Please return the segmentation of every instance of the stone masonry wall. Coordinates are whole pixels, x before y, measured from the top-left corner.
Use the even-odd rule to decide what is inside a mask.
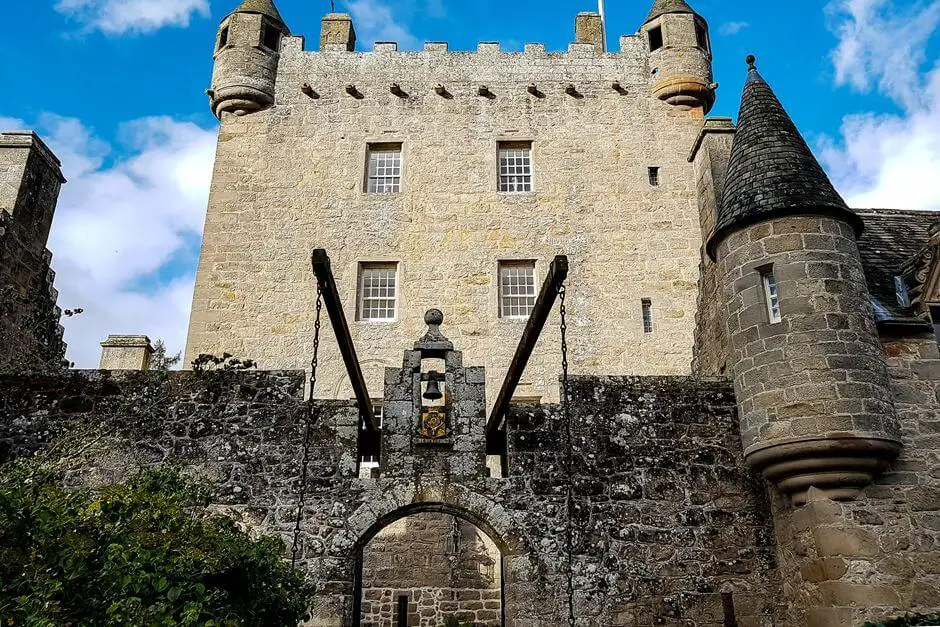
[[[494,44],[481,44],[477,52],[448,52],[445,44],[428,44],[422,52],[397,52],[393,44],[377,44],[374,52],[303,51],[301,38],[284,38],[278,70],[276,104],[268,110],[240,117],[224,115],[220,132],[185,362],[202,352],[252,357],[264,368],[304,368],[311,353],[315,287],[309,255],[314,246],[327,249],[370,391],[380,396],[385,367],[399,365],[399,350],[423,332],[422,314],[430,307],[440,307],[468,362],[505,372],[525,322],[498,317],[497,272],[499,260],[535,260],[539,284],[554,254],[568,254],[571,267],[568,292],[573,351],[572,369],[585,373],[686,375],[690,368],[701,238],[692,168],[685,158],[702,124],[702,110],[682,111],[650,96],[647,46],[643,37],[624,37],[619,52],[598,56],[590,44],[576,44],[566,53],[547,53],[542,45],[527,45],[524,53],[504,53]],[[394,323],[378,324],[355,321],[358,263],[399,262],[398,316]],[[403,147],[402,192],[393,196],[363,193],[367,145],[399,141]],[[497,191],[497,142],[533,141],[534,192],[504,195]],[[519,389],[519,395],[557,399],[558,333],[545,333]],[[351,398],[336,347],[327,330],[320,361],[327,369],[319,395],[334,398]],[[643,334],[641,300],[652,299],[654,332]],[[649,166],[660,167],[660,186],[650,186]],[[394,82],[408,95],[402,99],[389,91]],[[313,99],[300,90],[308,82],[319,97]],[[478,96],[479,85],[486,85],[495,97]],[[492,402],[499,382],[491,379],[488,391]],[[363,98],[348,95],[346,85],[354,85]],[[434,92],[438,83],[447,88],[444,97]],[[574,97],[564,91],[569,83],[578,89]],[[541,95],[526,92],[533,82]]]
[[[362,623],[364,627],[394,627],[397,623],[398,599],[403,596],[408,598],[408,624],[423,627],[440,627],[448,617],[454,617],[462,623],[483,627],[501,625],[501,555],[494,542],[472,524],[451,515],[427,512],[403,518],[384,528],[363,550],[363,596]]]
[[[844,434],[894,440],[898,430],[882,347],[879,343],[867,287],[852,227],[838,219],[813,216],[795,216],[762,222],[742,229],[726,237],[719,246],[718,255],[735,389],[741,412],[743,443],[747,454],[778,444]],[[771,324],[761,273],[771,267],[777,283],[781,321]]]
[[[680,378],[582,378],[573,379],[574,601],[579,626],[678,624],[715,627],[726,624],[729,600],[739,625],[773,625],[777,585],[771,525],[762,485],[744,469],[733,399],[727,384]],[[217,507],[251,527],[289,537],[295,517],[302,435],[302,373],[142,373],[73,372],[57,377],[0,377],[0,460],[51,446],[53,454],[70,454],[70,483],[113,481],[139,464],[178,461],[218,482]],[[423,475],[359,479],[356,467],[357,411],[347,402],[319,402],[303,527],[301,565],[317,585],[313,625],[352,625],[358,561],[369,541],[395,520],[426,511],[444,512],[471,522],[493,539],[504,558],[506,624],[519,627],[562,624],[566,613],[564,429],[558,406],[515,407],[509,417],[508,477],[502,478]]]
[[[63,178],[56,158],[34,134],[23,132],[0,132],[0,371],[57,368],[61,367],[65,351],[56,303],[57,294],[52,285],[54,274],[50,268],[51,254],[45,247]]]
[[[788,610],[782,616],[785,624],[833,627],[853,627],[866,621],[897,617],[907,612],[934,612],[940,609],[940,426],[940,358],[935,337],[929,333],[918,337],[881,336],[888,363],[904,447],[898,461],[854,502],[838,503],[823,499],[795,509],[780,496],[774,502],[781,579]],[[805,607],[826,607],[807,613]]]

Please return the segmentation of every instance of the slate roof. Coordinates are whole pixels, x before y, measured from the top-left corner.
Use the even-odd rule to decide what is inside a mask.
[[[718,210],[715,228],[707,244],[707,252],[714,259],[716,246],[731,232],[761,221],[781,216],[801,214],[830,215],[847,220],[861,234],[862,222],[847,206],[832,184],[775,94],[753,65],[754,57],[748,57],[749,69],[740,107],[737,131],[732,145],[726,186]]]
[[[238,8],[233,12],[238,13],[258,13],[264,15],[284,24],[284,22],[277,8],[272,0],[244,0]]]
[[[684,0],[655,0],[652,8],[644,24],[649,22],[665,14],[674,13],[682,13],[698,15]]]
[[[902,266],[917,254],[929,243],[931,227],[940,221],[940,212],[881,209],[859,209],[855,212],[864,220],[865,230],[858,240],[859,249],[877,322],[884,324],[910,324],[929,325],[910,310],[899,306],[894,277],[900,275]]]

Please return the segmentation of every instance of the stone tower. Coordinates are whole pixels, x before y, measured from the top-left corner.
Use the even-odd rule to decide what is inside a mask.
[[[65,350],[56,302],[57,293],[53,287],[54,272],[49,268],[52,256],[46,247],[61,185],[65,182],[58,159],[34,132],[0,132],[0,313],[0,370],[7,368],[20,369],[54,367],[61,365]]]
[[[707,22],[683,0],[656,0],[641,30],[648,44],[650,80],[653,96],[672,105],[686,109],[701,108],[707,113],[715,102],[715,87],[712,77],[712,57]]]
[[[649,67],[669,68],[670,77],[693,73],[703,89],[710,83],[709,54],[689,48],[651,52],[639,24],[605,53],[599,15],[581,14],[567,51],[550,53],[542,43],[528,43],[521,52],[501,50],[498,43],[480,42],[474,52],[451,51],[446,42],[426,42],[420,51],[399,51],[396,42],[377,42],[368,50],[356,49],[354,22],[344,13],[324,16],[317,50],[304,49],[318,39],[286,35],[276,53],[258,44],[263,22],[281,24],[273,9],[245,4],[222,24],[229,29],[216,66],[214,109],[246,114],[222,116],[185,359],[225,352],[254,360],[263,368],[302,368],[310,362],[315,294],[309,255],[311,248],[327,249],[369,390],[381,397],[386,367],[401,367],[400,348],[422,332],[422,315],[431,305],[441,308],[469,363],[483,365],[494,379],[506,372],[552,258],[563,253],[571,259],[569,312],[578,319],[578,350],[571,355],[572,370],[579,373],[670,375],[690,373],[701,242],[693,168],[686,157],[701,129],[712,92],[703,90],[698,107],[688,99],[669,104],[650,92]],[[544,333],[518,390],[518,397],[533,400],[558,398],[559,334]],[[350,392],[336,347],[325,342],[320,362],[328,374],[317,393],[345,399]],[[667,43],[695,41],[695,25],[705,22],[690,13],[660,14],[656,8],[653,20],[666,25]],[[501,386],[493,379],[486,388],[493,397]],[[681,58],[696,57],[695,72]],[[384,293],[382,311],[371,306]]]
[[[713,234],[707,244],[708,252],[717,263],[726,311],[732,366],[746,458],[750,466],[772,481],[798,505],[806,501],[809,488],[819,489],[831,500],[852,500],[900,451],[899,433],[883,350],[880,345],[856,241],[863,224],[839,196],[768,84],[762,79],[749,56],[750,67],[739,114],[739,127],[732,146],[728,175]]]
[[[277,71],[280,55],[281,38],[291,35],[272,0],[244,0],[238,8],[221,22],[216,40],[214,58],[215,62],[211,88],[207,91],[213,113],[220,118],[225,111],[241,115],[267,108],[273,104]]]

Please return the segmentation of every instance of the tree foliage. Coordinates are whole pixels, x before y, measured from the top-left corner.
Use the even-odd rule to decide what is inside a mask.
[[[295,625],[303,619],[311,592],[301,575],[283,562],[284,546],[279,538],[269,537],[253,540],[228,518],[205,516],[210,490],[173,470],[145,470],[124,482],[96,491],[64,491],[59,474],[30,465],[12,464],[0,469],[0,624],[40,626],[143,625]]]
[[[182,355],[179,351],[172,357],[167,355],[167,350],[163,339],[157,339],[153,347],[153,352],[150,359],[150,370],[162,372],[166,372],[172,369],[182,361]]]

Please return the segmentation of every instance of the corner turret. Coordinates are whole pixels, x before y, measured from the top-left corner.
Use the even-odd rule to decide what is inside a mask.
[[[838,194],[769,85],[760,76],[751,55],[723,196],[707,251],[718,264],[746,462],[802,506],[813,487],[832,500],[852,500],[899,454],[901,442],[884,354],[878,335],[856,240],[864,225]]]
[[[656,0],[641,30],[647,44],[652,92],[655,97],[671,105],[686,109],[701,108],[707,114],[715,102],[715,86],[712,76],[712,57],[707,22],[683,0]]]
[[[226,112],[244,115],[269,107],[274,103],[275,86],[281,38],[291,34],[272,0],[244,0],[238,8],[221,22],[217,36],[214,57],[215,63],[211,88],[207,91],[213,113],[219,118]]]

